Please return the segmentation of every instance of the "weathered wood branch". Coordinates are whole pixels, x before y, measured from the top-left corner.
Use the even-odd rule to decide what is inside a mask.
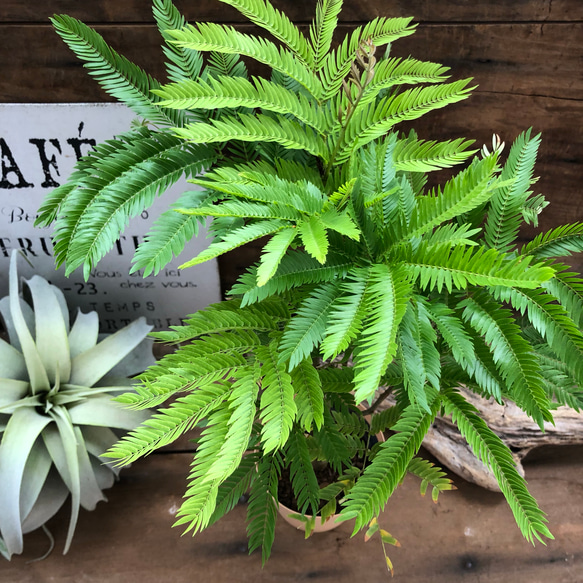
[[[461,389],[464,396],[479,412],[488,425],[511,449],[519,472],[524,476],[524,470],[521,461],[532,449],[546,445],[570,445],[583,444],[583,415],[567,407],[559,407],[553,414],[556,424],[546,423],[544,433],[540,431],[539,427],[513,403],[507,403],[503,406],[496,403],[493,399],[485,400],[472,392]],[[423,446],[447,468],[463,478],[492,491],[499,491],[495,476],[474,455],[470,448],[449,418],[438,417],[425,438]],[[391,405],[389,400],[385,406]]]

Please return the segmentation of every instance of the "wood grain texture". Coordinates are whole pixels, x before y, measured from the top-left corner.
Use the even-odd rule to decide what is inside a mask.
[[[12,583],[152,583],[233,582],[281,583],[310,580],[340,583],[353,583],[364,579],[376,582],[389,580],[379,541],[374,539],[365,544],[361,535],[350,539],[350,524],[304,541],[303,535],[278,519],[272,557],[263,570],[259,553],[248,556],[245,531],[245,505],[239,505],[228,517],[193,539],[170,527],[184,489],[190,457],[183,454],[163,455],[157,454],[135,464],[123,473],[122,481],[109,492],[109,502],[91,513],[82,512],[73,545],[67,557],[60,556],[66,533],[67,515],[66,511],[49,524],[58,544],[52,555],[43,562],[26,563],[46,551],[47,541],[41,531],[25,537],[26,554],[0,564],[0,580]],[[580,449],[567,448],[544,452],[536,463],[526,464],[530,489],[548,513],[555,540],[534,548],[523,539],[502,496],[456,479],[458,490],[441,494],[438,505],[419,495],[419,481],[409,476],[389,502],[380,523],[403,544],[390,552],[396,571],[394,581],[412,583],[544,583],[580,583],[583,564],[583,453]]]
[[[544,134],[537,174],[542,175],[538,187],[553,203],[541,217],[541,228],[583,219],[583,139],[580,129],[583,112],[583,4],[582,0],[451,0],[446,4],[432,0],[345,0],[342,32],[377,16],[413,16],[420,24],[417,34],[394,44],[395,53],[440,62],[452,67],[455,78],[473,76],[479,87],[472,99],[427,116],[414,124],[423,138],[436,139],[465,136],[484,142],[496,131],[508,142],[529,126]],[[361,536],[351,539],[349,525],[303,542],[303,536],[279,521],[272,558],[264,570],[257,552],[248,557],[244,524],[245,506],[238,506],[230,516],[193,540],[170,527],[183,493],[192,455],[187,453],[152,454],[123,473],[121,483],[108,493],[109,501],[92,513],[82,512],[76,537],[68,557],[61,556],[69,516],[65,511],[49,524],[58,541],[56,551],[43,563],[26,563],[44,553],[48,544],[42,532],[26,536],[26,555],[0,564],[0,581],[15,583],[78,583],[287,582],[311,579],[339,583],[388,580],[378,540],[365,544]],[[529,486],[549,516],[556,540],[535,549],[523,540],[502,497],[456,479],[459,490],[442,495],[437,505],[419,497],[417,480],[409,477],[388,504],[382,523],[403,545],[390,553],[396,568],[396,580],[411,583],[547,583],[581,583],[583,568],[583,449],[567,447],[538,453],[538,461],[525,464]],[[162,79],[164,74],[158,34],[151,22],[150,0],[0,0],[0,102],[68,102],[109,100],[46,22],[52,13],[67,13],[94,25],[122,53]],[[189,20],[241,23],[238,12],[214,0],[175,0]],[[259,255],[258,245],[221,260],[223,287],[228,288],[238,274]],[[294,21],[306,24],[312,16],[316,0],[273,0]],[[166,448],[176,452],[193,447],[185,438]],[[525,240],[533,236],[533,229],[521,233]],[[571,262],[582,271],[583,263],[576,258]]]
[[[543,133],[544,139],[537,170],[542,177],[538,187],[552,200],[552,205],[540,219],[543,228],[583,218],[583,197],[578,195],[583,177],[583,137],[575,120],[583,118],[583,78],[580,65],[583,59],[583,24],[535,26],[536,25],[455,25],[421,26],[417,34],[394,44],[395,54],[416,56],[442,62],[451,67],[455,79],[472,75],[479,87],[471,99],[451,107],[431,113],[414,124],[422,137],[436,139],[463,136],[475,138],[479,142],[489,142],[492,132],[500,133],[507,144],[520,132],[531,126]],[[0,79],[0,102],[52,102],[101,101],[110,99],[97,85],[49,27],[0,27],[0,38],[8,38],[16,57],[0,66],[6,72]],[[129,58],[163,80],[164,70],[157,33],[152,25],[98,27],[108,41]],[[18,77],[15,82],[10,80],[11,75]]]
[[[351,0],[345,2],[341,16],[342,21],[354,22],[368,20],[377,16],[414,16],[419,22],[466,21],[488,21],[492,22],[509,21],[566,21],[583,20],[583,4],[578,0],[515,0],[511,2],[504,0],[479,0],[472,2],[465,0],[450,0],[447,5],[447,13],[444,15],[444,4],[431,0],[390,0],[381,3],[377,0]],[[31,2],[20,0],[3,0],[0,10],[0,22],[26,22],[41,23],[54,13],[66,13],[89,22],[152,22],[150,2],[146,0],[94,0],[87,2],[76,0],[38,0]],[[218,22],[239,22],[243,20],[237,11],[214,0],[175,0],[175,4],[189,20],[210,20]],[[273,4],[296,22],[305,22],[312,19],[317,0],[274,0]]]
[[[478,87],[472,99],[430,114],[413,124],[425,139],[444,139],[462,136],[476,139],[478,143],[489,142],[492,132],[500,133],[507,144],[529,126],[543,133],[543,142],[536,171],[541,177],[538,188],[552,203],[541,217],[540,228],[545,229],[564,223],[583,219],[583,136],[579,128],[583,113],[583,3],[579,0],[479,0],[472,2],[453,0],[446,7],[432,0],[393,0],[381,3],[377,0],[345,1],[339,35],[343,35],[359,23],[382,14],[397,16],[413,14],[421,24],[416,34],[394,43],[393,54],[441,62],[451,67],[454,79],[472,76]],[[0,10],[0,43],[11,50],[0,50],[0,102],[91,102],[109,100],[47,23],[47,17],[54,12],[66,12],[93,24],[117,50],[162,80],[165,74],[159,36],[150,16],[150,0],[97,0],[88,4],[72,0],[43,0],[33,3],[22,0],[2,0]],[[176,5],[192,20],[208,20],[237,23],[241,21],[237,11],[215,0],[193,1],[177,0]],[[224,258],[221,263],[223,289],[228,289],[240,272],[257,257],[258,247]],[[292,20],[306,24],[313,12],[315,0],[276,0],[274,5],[287,12]],[[525,240],[531,238],[537,230],[527,227],[520,234]],[[257,29],[237,24],[241,30],[249,31]]]
[[[502,94],[529,95],[583,101],[583,23],[563,24],[479,24],[465,25],[447,24],[419,26],[416,33],[393,44],[393,53],[398,56],[413,56],[420,59],[436,61],[449,66],[455,78],[473,77],[481,90]],[[88,76],[82,65],[64,44],[50,26],[16,25],[0,25],[0,37],[11,50],[0,52],[0,102],[30,102],[101,101],[108,98]],[[165,78],[164,60],[160,46],[160,35],[153,25],[100,25],[95,27],[116,50],[161,80]],[[339,38],[350,32],[353,26],[339,26]],[[239,27],[247,32],[250,27]]]

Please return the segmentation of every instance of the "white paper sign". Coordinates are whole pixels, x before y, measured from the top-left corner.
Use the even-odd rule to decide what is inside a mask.
[[[37,272],[63,290],[71,308],[80,308],[84,311],[95,310],[100,314],[102,332],[113,332],[141,315],[158,329],[180,324],[182,318],[220,299],[220,286],[216,260],[180,272],[176,267],[198,253],[209,244],[204,232],[188,244],[183,253],[156,276],[142,277],[141,272],[129,275],[132,255],[155,219],[184,191],[194,189],[193,185],[182,181],[157,200],[151,208],[132,220],[113,250],[99,262],[86,282],[79,269],[67,279],[62,268],[55,272],[51,238],[52,228],[40,229],[33,226],[37,211],[47,193],[66,180],[79,156],[87,153],[93,145],[128,130],[135,115],[125,107],[117,104],[0,104],[0,298],[8,294],[8,260],[12,249],[21,249],[35,267],[31,269],[22,258],[19,262],[19,272],[26,278]]]

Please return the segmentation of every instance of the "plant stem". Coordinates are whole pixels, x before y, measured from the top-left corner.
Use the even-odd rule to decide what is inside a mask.
[[[389,386],[377,399],[370,407],[362,411],[362,415],[369,415],[375,412],[382,402],[385,401],[392,392],[393,388]]]
[[[362,58],[360,61],[364,68],[364,79],[361,84],[355,73],[356,63],[353,62],[352,73],[352,79],[358,88],[358,93],[355,100],[352,101],[348,84],[343,81],[343,89],[347,96],[349,101],[349,105],[347,109],[347,114],[340,131],[339,136],[325,171],[323,180],[325,184],[333,167],[333,164],[343,141],[348,125],[356,110],[364,94],[366,86],[371,82],[374,75],[374,67],[376,63],[373,50],[370,60],[366,63]]]

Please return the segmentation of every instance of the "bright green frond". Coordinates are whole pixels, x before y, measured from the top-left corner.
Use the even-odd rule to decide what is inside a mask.
[[[197,51],[176,46],[171,41],[172,37],[168,34],[168,30],[181,29],[186,25],[185,19],[175,7],[171,0],[153,0],[153,14],[160,33],[166,42],[163,48],[164,53],[170,62],[166,64],[168,78],[174,81],[179,81],[185,79],[193,79],[198,77],[201,72],[203,64],[203,59],[201,54]]]
[[[330,50],[333,35],[337,25],[338,20],[338,16],[342,8],[343,0],[319,0],[316,9],[316,16],[310,27],[310,38],[314,55],[313,60],[313,67],[317,72],[321,69]]]
[[[182,128],[175,128],[176,135],[188,141],[201,144],[218,143],[223,143],[235,140],[254,142],[274,142],[290,149],[304,150],[327,161],[325,146],[321,138],[311,130],[303,127],[298,123],[283,117],[276,119],[263,114],[255,115],[241,114],[237,117],[223,116],[219,119],[211,119],[209,123],[200,123],[188,124]]]
[[[263,446],[263,451],[267,453],[278,450],[287,442],[297,411],[291,379],[284,366],[278,362],[278,355],[275,341],[268,345],[257,348],[255,352],[257,359],[261,362],[262,388],[260,407],[260,417],[263,424],[261,435],[261,439]]]
[[[571,319],[567,311],[560,305],[556,303],[556,298],[540,289],[527,290],[502,287],[491,288],[492,295],[498,300],[508,302],[514,309],[526,314],[531,324],[548,343],[552,350],[567,364],[579,383],[583,385],[583,334]]]
[[[190,176],[196,174],[215,160],[215,153],[206,147],[193,147],[170,135],[162,132],[155,133],[145,130],[124,136],[123,140],[112,141],[110,149],[94,156],[91,173],[87,170],[84,177],[76,181],[76,186],[62,204],[61,213],[55,225],[55,255],[57,264],[67,263],[67,275],[82,265],[86,278],[97,263],[113,246],[131,217],[135,216],[151,205],[156,197],[185,175]]]
[[[425,303],[429,318],[433,321],[437,330],[451,351],[454,358],[458,363],[464,366],[469,366],[475,361],[475,355],[473,343],[462,322],[453,310],[449,308],[446,304],[435,301]]]
[[[416,209],[413,214],[407,234],[409,236],[416,236],[426,233],[438,225],[455,218],[476,208],[488,201],[494,190],[496,183],[493,179],[498,168],[495,157],[492,156],[480,161],[476,161],[445,184],[442,191],[438,188],[426,196],[418,197]]]
[[[375,66],[374,75],[370,83],[366,87],[361,102],[366,103],[376,98],[380,92],[398,85],[408,84],[429,83],[440,83],[448,78],[447,73],[449,69],[438,63],[420,61],[412,58],[391,58],[379,60]]]
[[[399,140],[395,145],[393,152],[394,165],[397,170],[415,172],[428,172],[451,167],[456,164],[462,163],[477,152],[477,150],[467,150],[475,141],[462,138],[443,142],[419,140],[410,138],[406,140]]]
[[[326,265],[321,265],[316,259],[301,251],[289,251],[283,258],[274,276],[263,286],[257,286],[257,267],[252,268],[240,278],[239,282],[234,285],[230,293],[234,295],[243,294],[243,305],[253,304],[273,295],[279,294],[305,284],[316,284],[324,282],[330,282],[344,277],[352,265],[351,259],[331,252],[327,256]]]
[[[305,431],[310,432],[314,426],[319,430],[323,423],[324,401],[324,397],[321,380],[318,372],[313,365],[312,359],[308,357],[298,364],[291,373],[293,387],[296,394],[295,398],[297,409],[297,422]]]
[[[400,219],[404,224],[409,225],[413,216],[417,203],[417,199],[409,181],[404,175],[400,180],[395,181],[398,189],[393,195],[388,197],[383,200],[383,221],[385,225],[396,222]],[[395,217],[394,213],[401,216]]]
[[[294,53],[307,67],[312,67],[314,63],[314,57],[313,52],[307,40],[301,32],[289,19],[284,13],[274,8],[269,1],[261,0],[219,0],[222,2],[234,7],[252,22],[266,30],[276,38],[284,43],[288,49]]]
[[[553,278],[543,283],[543,287],[558,300],[561,305],[566,309],[571,318],[580,329],[583,328],[583,277],[578,273],[569,271],[570,267],[553,263],[553,268],[556,270]]]
[[[554,272],[550,267],[540,264],[531,265],[521,257],[512,259],[496,250],[483,247],[474,247],[458,246],[451,248],[448,244],[428,245],[421,243],[417,249],[395,254],[411,271],[415,275],[423,289],[434,289],[439,292],[444,288],[451,292],[453,288],[464,289],[469,285],[490,286],[500,285],[533,288],[538,287],[544,282],[551,278]]]
[[[522,209],[526,200],[530,194],[530,188],[533,182],[533,174],[536,157],[541,140],[540,134],[531,139],[530,130],[518,136],[512,146],[506,163],[500,176],[501,181],[508,183],[495,190],[491,199],[485,229],[484,239],[487,245],[504,252],[510,251],[515,244],[519,229],[523,221]]]
[[[437,337],[429,319],[425,306],[420,302],[416,304],[409,302],[400,324],[397,338],[400,350],[404,385],[409,395],[409,400],[428,412],[429,408],[426,390],[426,384],[431,385],[435,390],[439,390],[441,373],[440,356],[435,345]]]
[[[538,347],[537,355],[545,385],[545,389],[549,397],[556,403],[570,407],[579,413],[583,408],[583,391],[577,381],[570,373],[569,367],[547,348]]]
[[[89,72],[100,84],[106,92],[125,104],[137,114],[152,122],[166,126],[182,126],[186,117],[182,112],[169,111],[162,108],[157,104],[158,98],[151,93],[152,89],[156,89],[161,85],[141,69],[111,49],[100,35],[92,29],[81,22],[67,15],[55,15],[50,19],[57,32],[79,59],[85,62],[85,66]]]
[[[167,408],[160,410],[145,421],[135,430],[126,435],[107,452],[103,456],[117,460],[116,465],[126,465],[145,455],[171,443],[194,427],[200,420],[206,417],[226,399],[228,389],[227,385],[211,384],[178,399]]]
[[[539,365],[530,345],[524,338],[510,311],[491,299],[485,291],[477,291],[460,303],[465,321],[481,335],[489,345],[494,360],[514,401],[544,429],[544,422],[553,420],[549,408],[550,404],[545,392]]]
[[[342,145],[334,161],[335,165],[347,160],[355,150],[374,140],[383,136],[398,123],[419,118],[430,111],[441,108],[469,97],[469,92],[473,89],[467,87],[470,80],[463,80],[452,83],[420,88],[411,89],[382,100],[377,104],[373,103],[358,110],[351,119],[348,124]]]
[[[263,250],[257,272],[257,286],[260,287],[266,284],[275,273],[288,249],[295,239],[297,234],[297,230],[294,225],[275,234],[263,248]]]
[[[151,335],[163,342],[177,344],[186,342],[202,336],[207,336],[199,343],[192,343],[188,347],[181,347],[180,350],[199,351],[198,355],[206,354],[205,346],[209,346],[210,352],[219,350],[226,343],[226,349],[249,345],[256,342],[256,337],[249,331],[269,332],[277,329],[279,322],[286,319],[286,315],[278,311],[276,305],[265,302],[260,307],[252,306],[242,307],[239,300],[232,300],[226,304],[227,309],[218,309],[220,304],[212,305],[186,318],[183,326],[173,326],[170,331],[155,332]],[[164,359],[173,359],[172,355],[168,354]],[[224,332],[234,332],[232,337]]]
[[[540,233],[531,241],[524,246],[521,250],[521,254],[526,255],[533,255],[538,259],[564,257],[583,251],[583,223],[573,223],[559,226],[545,233]]]
[[[462,367],[475,382],[481,391],[486,395],[494,397],[499,404],[503,403],[502,398],[503,394],[507,395],[508,391],[504,379],[499,370],[488,345],[482,336],[466,324],[466,331],[471,338],[473,343],[475,358],[466,365],[465,361],[461,363]]]
[[[292,180],[271,174],[263,175],[259,181],[258,172],[221,169],[214,173],[208,173],[202,178],[192,180],[192,182],[231,196],[248,200],[270,204],[287,206],[300,212],[312,215],[320,212],[325,208],[326,196],[319,187],[307,180]]]
[[[237,469],[219,486],[216,499],[216,506],[214,511],[209,520],[209,526],[213,524],[233,509],[239,504],[241,498],[248,492],[254,481],[257,475],[257,465],[260,460],[260,452],[252,452],[246,454],[242,459]]]
[[[271,41],[238,32],[233,27],[210,23],[199,23],[195,25],[189,25],[181,31],[171,31],[172,36],[176,39],[176,44],[183,47],[203,51],[215,51],[229,54],[238,54],[252,58],[282,73],[295,80],[313,96],[319,98],[322,93],[322,86],[316,76],[298,59],[294,53],[283,48],[279,48]]]
[[[467,223],[462,224],[461,226],[451,222],[439,226],[430,234],[426,235],[425,239],[428,245],[434,245],[444,243],[452,247],[460,245],[473,246],[479,245],[473,238],[482,231],[480,228],[471,228],[471,224]]]
[[[354,240],[358,241],[360,237],[360,232],[356,225],[347,213],[339,213],[334,207],[330,207],[327,211],[320,215],[320,219],[326,229],[330,229],[342,235],[349,237]]]
[[[395,18],[389,19],[384,17],[375,19],[364,25],[357,28],[345,37],[338,48],[328,54],[325,60],[322,64],[323,92],[324,99],[329,99],[337,94],[345,77],[349,74],[350,68],[363,44],[369,42],[376,47],[383,46],[403,37],[413,34],[416,25],[411,25],[412,18]]]
[[[133,409],[145,409],[159,405],[175,394],[193,390],[228,378],[238,369],[248,364],[243,356],[233,351],[228,354],[218,354],[212,359],[207,355],[180,362],[180,368],[165,369],[165,364],[161,364],[157,370],[148,370],[141,384],[135,387],[135,392],[125,393],[115,400]]]
[[[318,347],[324,336],[331,307],[339,294],[339,287],[337,283],[326,283],[319,286],[303,301],[296,314],[286,326],[279,348],[280,354],[279,360],[282,364],[289,362],[288,367],[291,372],[299,363],[309,356],[314,349]]]
[[[498,436],[490,430],[484,421],[477,415],[477,411],[456,391],[449,389],[444,391],[443,402],[447,413],[452,415],[452,419],[479,459],[493,471],[501,490],[508,502],[518,525],[525,538],[531,542],[537,539],[543,543],[542,537],[553,538],[545,523],[547,522],[544,513],[539,509],[535,500],[529,493],[524,480],[517,471],[510,451]]]
[[[194,258],[186,262],[179,267],[181,269],[194,266],[224,254],[225,253],[250,242],[268,235],[274,234],[288,226],[286,222],[281,220],[265,220],[255,223],[249,224],[231,231],[224,235],[220,241],[211,243],[206,249],[202,251]]]
[[[361,331],[363,322],[366,316],[366,309],[365,294],[371,278],[370,270],[366,268],[353,268],[339,286],[342,293],[334,303],[328,317],[324,339],[321,345],[321,350],[324,360],[334,358],[340,353],[347,349],[350,343],[357,335]]]
[[[71,193],[75,193],[78,182],[92,173],[94,164],[100,160],[100,158],[110,156],[113,152],[121,150],[127,147],[127,141],[132,140],[140,134],[133,131],[118,136],[117,139],[104,142],[95,146],[94,150],[89,152],[75,163],[73,172],[69,176],[68,181],[49,192],[45,197],[38,211],[38,214],[34,224],[38,227],[46,227],[52,224],[60,213],[62,206]]]
[[[251,81],[241,77],[232,77],[222,76],[217,78],[212,77],[206,82],[199,79],[195,80],[187,79],[181,82],[167,85],[154,92],[161,98],[160,106],[176,110],[187,109],[192,109],[253,108],[294,116],[298,120],[314,128],[321,133],[325,132],[327,128],[325,116],[319,115],[312,102],[302,94],[298,95],[278,84],[259,78],[252,78]]]
[[[357,340],[357,347],[354,359],[355,373],[355,398],[357,403],[372,397],[379,386],[382,375],[396,353],[397,348],[396,337],[398,326],[405,312],[411,289],[404,270],[383,264],[377,264],[370,268],[370,283],[367,287],[366,301],[368,313],[361,333]]]
[[[245,201],[238,201],[229,200],[207,206],[200,206],[192,208],[181,208],[177,210],[182,213],[193,216],[206,217],[227,217],[257,219],[279,219],[291,221],[301,220],[302,216],[298,211],[286,205],[280,205],[276,203],[268,205]]]
[[[228,397],[229,407],[231,413],[228,423],[229,427],[224,441],[216,458],[206,472],[203,481],[208,483],[217,480],[221,483],[237,469],[245,453],[249,448],[249,442],[256,414],[256,401],[259,390],[260,375],[258,362],[246,368],[242,368],[235,372]]]
[[[379,239],[382,234],[377,227],[372,213],[367,210],[367,202],[370,202],[367,196],[367,191],[361,187],[360,181],[357,181],[354,186],[348,204],[348,211],[352,219],[356,224],[361,234],[363,242],[365,246],[367,255],[372,259],[377,257],[379,249]],[[359,253],[363,252],[359,249]]]
[[[277,514],[277,494],[281,463],[278,457],[274,456],[263,456],[257,467],[257,475],[252,485],[247,511],[247,532],[249,540],[249,553],[260,547],[262,551],[262,564],[264,565],[270,555],[274,539]]]
[[[297,230],[306,252],[320,263],[325,265],[329,244],[326,227],[320,217],[316,216],[312,216],[303,220],[298,226]]]
[[[95,166],[103,160],[107,160],[113,157],[122,155],[132,141],[148,136],[146,129],[130,131],[120,135],[116,138],[96,145],[95,149],[84,156],[77,162],[67,182],[61,185],[50,192],[41,205],[38,216],[35,222],[35,226],[49,226],[61,212],[63,206],[72,193],[76,193],[78,184],[84,179],[91,176],[95,170]]]
[[[425,436],[439,409],[440,401],[437,392],[431,391],[428,401],[430,413],[424,411],[416,405],[409,406],[403,413],[397,424],[393,426],[392,430],[397,432],[382,444],[372,462],[365,470],[363,474],[349,493],[346,498],[341,516],[342,520],[356,519],[353,534],[368,525],[372,519],[382,511],[387,501],[402,480],[411,461],[418,451]]]
[[[185,532],[192,531],[193,535],[207,527],[216,506],[216,501],[220,480],[206,481],[205,476],[217,457],[225,440],[229,426],[230,411],[226,408],[215,410],[208,418],[208,423],[202,433],[188,479],[188,487],[184,495],[184,500],[178,512],[174,526],[187,525]]]
[[[178,208],[194,206],[202,198],[207,198],[206,194],[199,191],[190,191],[183,194],[170,210],[166,211],[159,216],[140,244],[132,260],[133,264],[130,273],[141,270],[144,278],[152,273],[155,275],[184,250],[185,244],[197,236],[201,219],[196,217],[187,215],[177,212]]]
[[[233,77],[239,77],[247,79],[248,75],[247,69],[245,63],[241,59],[239,53],[227,53],[214,51],[210,51],[207,59],[207,63],[201,75],[201,80],[206,80],[212,78],[219,78],[224,76]]]

